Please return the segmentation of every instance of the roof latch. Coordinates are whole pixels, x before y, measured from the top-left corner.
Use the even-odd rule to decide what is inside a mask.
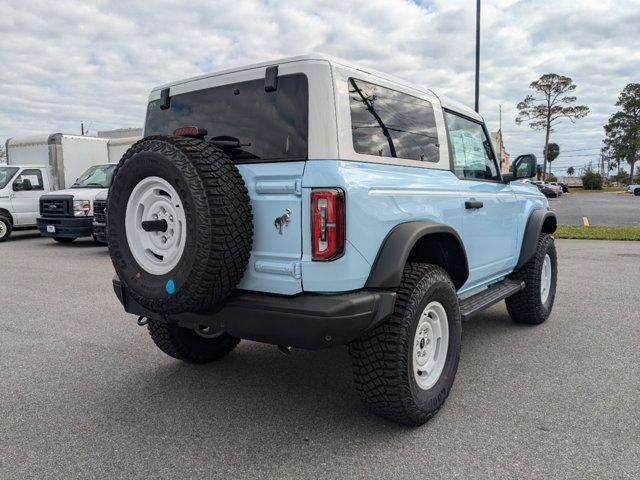
[[[265,77],[265,87],[264,85],[265,92],[273,92],[277,90],[278,70],[278,66],[276,65],[274,66],[270,66],[266,68]]]

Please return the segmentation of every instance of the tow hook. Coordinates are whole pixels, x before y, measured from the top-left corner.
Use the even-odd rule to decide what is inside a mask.
[[[291,355],[293,347],[289,346],[278,345],[278,350],[284,354],[287,355]]]
[[[141,316],[140,316],[137,321],[137,324],[142,327],[148,324],[149,320],[147,317]]]

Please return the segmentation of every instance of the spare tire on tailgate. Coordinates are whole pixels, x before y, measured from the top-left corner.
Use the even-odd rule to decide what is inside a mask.
[[[138,141],[123,156],[116,170],[107,201],[107,225],[109,252],[117,274],[135,300],[149,310],[162,313],[198,312],[210,309],[224,300],[242,278],[250,256],[253,232],[251,204],[246,186],[236,166],[222,150],[203,140],[184,137],[151,136]]]

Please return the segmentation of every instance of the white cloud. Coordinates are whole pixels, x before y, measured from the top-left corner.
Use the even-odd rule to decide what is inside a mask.
[[[440,0],[416,2],[401,0],[283,0],[151,1],[137,2],[115,1],[81,2],[62,0],[56,2],[3,0],[0,18],[0,141],[14,135],[38,132],[78,131],[81,120],[94,132],[100,129],[142,125],[148,91],[157,84],[226,67],[314,51],[320,51],[400,76],[473,105],[475,3],[467,0]],[[511,154],[532,151],[541,156],[542,135],[514,123],[516,103],[528,93],[527,85],[543,73],[554,72],[572,77],[578,85],[577,100],[590,106],[593,114],[575,124],[563,123],[552,136],[565,151],[593,147],[592,157],[559,157],[556,166],[578,166],[596,155],[602,139],[602,126],[613,110],[617,94],[627,83],[640,80],[640,52],[637,47],[640,0],[622,2],[585,0],[579,2],[488,0],[483,1],[481,111],[492,129],[498,128],[498,105],[502,105],[506,145]]]

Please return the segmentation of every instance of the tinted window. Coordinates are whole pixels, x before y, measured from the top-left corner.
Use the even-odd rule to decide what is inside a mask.
[[[349,82],[349,89],[352,131],[354,150],[359,153],[387,157],[391,157],[432,162],[438,162],[439,158],[438,140],[434,114],[432,106],[428,101],[362,81],[351,78]]]
[[[482,125],[446,111],[445,116],[449,137],[451,143],[454,169],[454,173],[461,178],[487,180],[501,180],[492,154],[490,145]]]
[[[207,130],[207,140],[223,137],[237,139],[242,145],[237,148],[225,148],[226,152],[236,161],[289,160],[306,159],[308,154],[308,84],[306,76],[301,74],[279,76],[276,92],[265,92],[264,79],[227,85],[171,96],[169,109],[161,110],[158,101],[149,102],[145,130],[145,135],[163,134],[170,135],[177,127],[196,126]]]
[[[17,181],[21,181],[25,179],[29,179],[32,186],[32,190],[44,190],[42,175],[41,171],[38,169],[24,169],[20,174]]]

